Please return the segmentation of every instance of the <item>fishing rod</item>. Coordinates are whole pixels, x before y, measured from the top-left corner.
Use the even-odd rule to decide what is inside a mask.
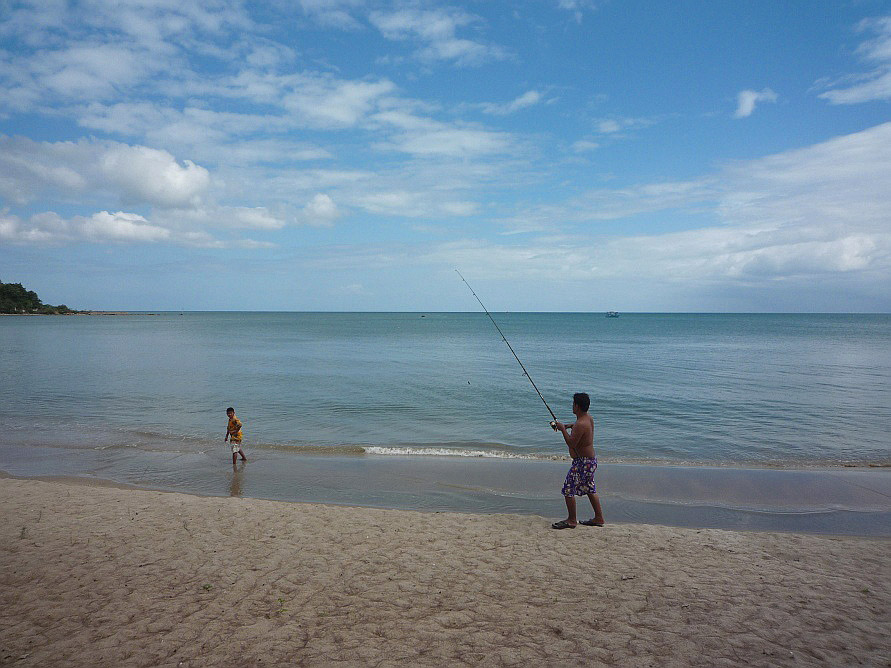
[[[502,339],[508,347],[516,360],[522,368],[524,374],[529,380],[535,390],[547,409],[553,419],[550,425],[556,432],[556,417],[529,373],[500,328],[499,326],[473,289],[457,268],[456,272],[480,304],[500,335]]]

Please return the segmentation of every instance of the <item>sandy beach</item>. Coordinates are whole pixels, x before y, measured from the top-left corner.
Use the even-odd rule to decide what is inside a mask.
[[[685,529],[632,524],[553,531],[548,517],[413,512],[199,496],[57,482],[2,478],[0,482],[3,521],[0,566],[0,665],[33,666],[459,665],[552,666],[889,665],[891,625],[887,539]]]

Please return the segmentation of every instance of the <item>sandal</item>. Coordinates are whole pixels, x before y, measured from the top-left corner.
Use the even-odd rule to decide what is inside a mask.
[[[605,523],[601,522],[595,522],[593,518],[588,520],[583,520],[579,522],[581,524],[586,526],[603,527]]]

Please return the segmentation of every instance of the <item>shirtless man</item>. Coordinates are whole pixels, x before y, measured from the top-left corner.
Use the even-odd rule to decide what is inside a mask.
[[[575,496],[587,496],[594,511],[594,517],[589,520],[582,520],[582,525],[603,527],[604,523],[603,515],[593,478],[597,465],[593,443],[594,423],[588,412],[591,398],[585,393],[576,393],[573,397],[573,413],[576,417],[576,422],[567,426],[558,421],[554,423],[555,428],[562,433],[572,459],[572,465],[566,477],[562,490],[568,513],[567,519],[552,524],[552,528],[557,529],[575,528],[579,522],[577,521]]]

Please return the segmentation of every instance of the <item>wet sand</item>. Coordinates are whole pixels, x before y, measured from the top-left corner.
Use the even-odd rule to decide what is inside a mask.
[[[887,539],[676,528],[631,524],[552,531],[549,519],[528,515],[479,515],[345,507],[218,497],[0,478],[0,624],[0,665],[54,666],[413,665],[583,665],[888,665],[891,624]]]
[[[69,434],[76,447],[52,448],[29,443],[0,445],[0,470],[20,478],[75,477],[101,478],[124,485],[209,496],[241,496],[261,499],[448,512],[527,514],[549,517],[565,512],[560,490],[569,462],[463,457],[351,455],[308,455],[268,448],[246,447],[249,463],[232,470],[230,453],[221,442],[199,453],[172,442],[179,450],[152,451],[134,447],[95,447],[104,435],[89,432]],[[610,521],[687,527],[891,537],[891,469],[761,469],[633,465],[604,462],[597,471],[597,486]]]

